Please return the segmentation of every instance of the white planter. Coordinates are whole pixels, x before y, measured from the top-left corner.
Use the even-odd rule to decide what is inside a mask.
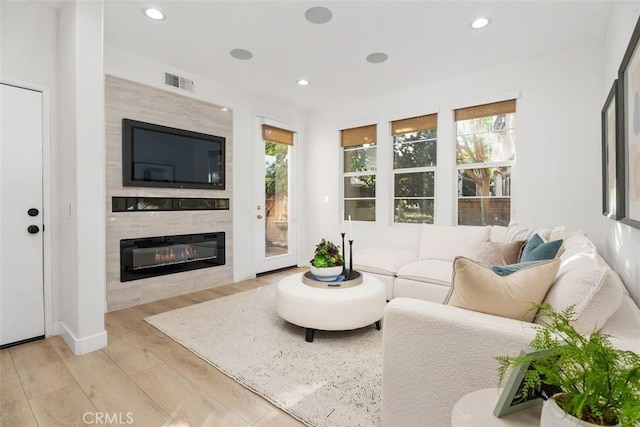
[[[576,418],[566,413],[557,405],[556,400],[552,397],[544,402],[542,409],[540,424],[540,427],[574,427],[578,426],[589,427],[601,427],[599,426]]]
[[[330,267],[318,268],[312,265],[310,267],[311,274],[317,279],[323,281],[330,281],[334,280],[341,274],[343,270],[343,266]]]

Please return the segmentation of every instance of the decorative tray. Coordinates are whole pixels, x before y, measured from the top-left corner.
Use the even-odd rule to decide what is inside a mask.
[[[302,282],[306,285],[319,288],[347,288],[356,286],[361,284],[363,280],[361,272],[353,271],[352,270],[350,279],[346,279],[344,275],[339,275],[335,280],[331,281],[323,281],[316,279],[309,270],[303,274],[302,278]]]

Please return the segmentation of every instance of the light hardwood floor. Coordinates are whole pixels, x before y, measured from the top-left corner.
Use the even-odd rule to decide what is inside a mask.
[[[279,272],[240,282],[111,312],[105,315],[105,326],[108,333],[108,347],[82,356],[73,355],[62,339],[57,336],[0,351],[0,397],[1,427],[106,425],[161,426],[226,426],[286,427],[304,425],[237,383],[145,322],[143,317],[275,283],[284,276],[305,270],[301,268]]]

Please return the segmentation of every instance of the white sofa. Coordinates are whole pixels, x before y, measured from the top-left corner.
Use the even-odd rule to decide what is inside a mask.
[[[477,257],[484,242],[505,242],[528,239],[536,232],[547,240],[563,239],[558,273],[544,300],[559,310],[573,304],[576,308],[578,326],[586,333],[596,328],[612,335],[612,342],[619,347],[640,352],[640,310],[629,296],[618,276],[599,255],[593,243],[581,232],[566,233],[562,227],[545,230],[530,230],[513,224],[508,227],[455,227],[424,225],[419,248],[411,250],[395,250],[380,248],[368,248],[354,253],[354,268],[377,276],[386,284],[389,303],[384,312],[383,333],[382,427],[449,426],[452,407],[461,397],[475,390],[497,386],[497,355],[515,355],[530,342],[535,332],[535,324],[443,304],[450,287],[455,256]]]

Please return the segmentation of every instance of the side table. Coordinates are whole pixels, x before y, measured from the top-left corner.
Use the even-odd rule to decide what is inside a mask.
[[[461,398],[456,404],[453,409],[451,419],[453,427],[475,427],[479,426],[486,427],[536,427],[540,425],[540,417],[542,406],[542,399],[539,405],[508,414],[498,419],[492,414],[499,397],[499,391],[496,387],[474,391]]]

